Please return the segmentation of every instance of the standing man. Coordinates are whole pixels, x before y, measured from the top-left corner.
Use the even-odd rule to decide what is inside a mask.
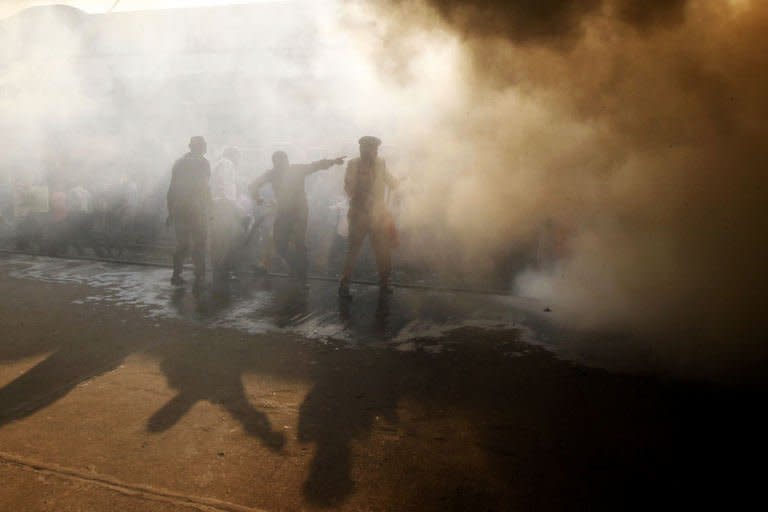
[[[350,299],[351,295],[349,285],[356,261],[366,236],[370,235],[373,249],[375,254],[380,286],[380,290],[385,293],[392,293],[389,282],[391,271],[391,254],[393,230],[392,219],[386,207],[386,189],[394,190],[399,183],[387,170],[385,161],[377,155],[381,140],[372,136],[365,136],[359,139],[360,157],[348,161],[345,177],[345,190],[349,200],[349,208],[348,217],[349,223],[348,246],[338,291],[340,297]]]
[[[343,165],[345,156],[330,160],[326,159],[307,164],[290,164],[287,154],[283,151],[277,151],[272,156],[273,168],[254,181],[251,187],[251,192],[257,202],[261,201],[257,191],[267,183],[271,183],[276,198],[276,214],[273,231],[273,238],[277,252],[288,264],[302,284],[306,284],[307,272],[307,259],[305,242],[308,217],[308,207],[305,189],[305,178],[315,172],[327,169],[334,165]]]
[[[182,285],[184,281],[181,275],[184,262],[190,251],[193,260],[195,276],[195,289],[199,289],[205,285],[205,256],[208,222],[211,211],[211,193],[209,187],[209,182],[211,171],[209,162],[204,156],[207,150],[207,145],[203,136],[195,136],[190,139],[189,147],[190,151],[175,162],[172,171],[171,183],[167,195],[168,215],[168,223],[173,223],[175,230],[177,247],[173,257],[173,274],[170,282],[175,285]]]

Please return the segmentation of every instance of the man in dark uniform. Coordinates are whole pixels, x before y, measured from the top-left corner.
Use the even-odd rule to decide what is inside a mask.
[[[167,196],[167,202],[169,215],[168,222],[174,224],[177,246],[173,258],[173,274],[170,282],[176,286],[184,283],[181,273],[186,256],[191,253],[195,274],[195,288],[199,289],[205,283],[205,257],[208,222],[212,203],[209,182],[211,171],[209,162],[204,156],[207,150],[207,145],[203,136],[193,136],[189,144],[190,151],[174,163],[171,181]]]
[[[378,149],[382,140],[372,136],[366,136],[359,139],[360,157],[351,159],[348,163],[345,176],[345,191],[349,199],[349,209],[348,213],[349,227],[348,246],[338,290],[340,297],[348,299],[352,297],[349,287],[356,261],[366,237],[370,236],[376,260],[381,292],[391,293],[389,280],[391,272],[391,251],[393,243],[393,222],[386,205],[386,193],[398,187],[398,180],[389,173],[385,160],[378,156]]]
[[[307,164],[290,164],[287,154],[281,150],[272,155],[273,168],[254,181],[250,188],[255,200],[260,201],[258,190],[267,183],[271,183],[276,198],[276,214],[273,230],[273,238],[277,252],[293,270],[300,282],[306,283],[307,273],[307,259],[305,242],[308,217],[308,208],[305,187],[305,178],[312,173],[329,168],[334,165],[343,165],[345,156],[330,160],[326,159]]]

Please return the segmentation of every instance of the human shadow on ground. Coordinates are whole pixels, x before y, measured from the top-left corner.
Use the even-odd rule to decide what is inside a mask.
[[[247,398],[242,381],[242,374],[247,368],[247,358],[243,357],[241,344],[224,342],[204,337],[196,339],[180,343],[165,355],[161,363],[161,369],[168,381],[169,386],[177,390],[177,394],[150,417],[147,423],[147,429],[151,432],[163,432],[175,425],[198,401],[207,401],[220,406],[229,413],[242,425],[245,432],[260,439],[269,449],[280,450],[286,442],[283,433],[273,429],[267,415],[252,405]]]
[[[208,336],[194,336],[196,337],[159,348],[154,354],[161,358],[161,370],[166,377],[170,387],[177,390],[177,394],[151,416],[147,422],[147,431],[155,433],[167,430],[180,421],[197,402],[206,401],[220,406],[242,425],[245,432],[261,440],[269,449],[280,451],[285,443],[284,433],[273,429],[267,415],[258,409],[248,400],[241,377],[248,368],[250,362],[246,356],[249,348],[238,342],[224,341]],[[231,287],[219,285],[202,293],[188,293],[184,287],[175,288],[171,296],[171,305],[183,316],[189,316],[190,309],[199,320],[215,318],[217,314],[232,305],[233,299]]]
[[[85,333],[74,338],[67,336],[66,340],[58,341],[51,354],[0,389],[0,426],[28,416],[50,405],[66,395],[80,383],[113,370],[118,367],[127,356],[142,349],[147,341],[131,336],[113,336],[109,335],[93,337]]]
[[[764,461],[767,454],[762,406],[765,394],[719,386],[677,382],[658,378],[626,376],[572,364],[522,342],[516,330],[492,331],[474,328],[457,329],[438,340],[416,339],[406,353],[381,344],[351,347],[306,341],[295,336],[254,336],[210,331],[183,324],[173,328],[174,339],[147,346],[146,333],[125,329],[117,312],[110,321],[59,337],[51,346],[52,354],[0,390],[0,425],[30,415],[69,393],[79,382],[118,367],[127,355],[139,351],[160,359],[160,368],[177,394],[145,421],[148,431],[158,432],[171,428],[201,399],[221,406],[243,425],[245,431],[271,449],[279,451],[286,439],[274,430],[266,414],[250,402],[242,381],[244,374],[310,382],[310,388],[299,408],[297,441],[314,448],[302,492],[308,505],[323,507],[339,506],[363,489],[389,497],[395,508],[417,510],[620,510],[678,505],[690,508],[725,496],[733,504],[760,487],[761,473],[747,470]],[[363,330],[360,317],[380,332],[387,329],[396,296],[377,306],[378,314],[357,303],[346,313]]]
[[[0,388],[0,426],[26,417],[50,405],[66,395],[80,383],[117,368],[128,354],[142,350],[148,340],[134,336],[123,328],[107,330],[99,323],[69,324],[71,317],[70,301],[81,297],[81,290],[69,288],[63,289],[58,285],[25,280],[3,278],[0,282],[0,290],[7,296],[13,296],[15,300],[3,302],[0,316],[7,323],[3,327],[3,339],[0,343],[0,362],[6,363],[26,358],[43,356],[42,360]],[[25,312],[34,312],[32,318]]]
[[[731,469],[742,464],[748,452],[765,455],[768,445],[761,434],[768,425],[752,408],[760,395],[713,386],[618,375],[561,361],[548,352],[523,344],[515,331],[492,332],[469,328],[457,330],[442,340],[444,352],[379,350],[333,351],[323,354],[321,361],[310,370],[314,385],[301,406],[298,430],[299,441],[317,446],[303,490],[306,501],[320,507],[335,507],[353,494],[358,484],[353,477],[355,449],[374,435],[390,435],[391,426],[403,432],[393,446],[393,458],[377,467],[376,486],[388,486],[404,508],[424,510],[571,510],[626,509],[649,507],[663,499],[668,503],[706,503],[701,484],[710,495],[728,496],[756,477],[732,481]],[[457,430],[419,440],[407,436],[423,420],[398,420],[404,403],[416,405],[426,423],[445,420]],[[455,458],[471,459],[478,450],[486,462],[483,469],[462,470]],[[463,439],[466,445],[446,444],[446,439]]]

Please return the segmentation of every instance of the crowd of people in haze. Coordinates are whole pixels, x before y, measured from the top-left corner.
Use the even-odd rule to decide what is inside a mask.
[[[229,147],[209,162],[207,142],[198,135],[189,141],[189,151],[175,162],[165,180],[140,180],[141,173],[91,173],[55,167],[38,176],[20,172],[0,180],[0,234],[11,234],[16,249],[56,256],[92,251],[98,257],[120,257],[128,250],[174,243],[172,284],[182,286],[184,262],[191,257],[195,271],[194,290],[205,288],[207,262],[212,268],[214,285],[234,277],[243,263],[264,273],[276,268],[287,271],[306,287],[310,265],[307,246],[310,206],[319,204],[309,199],[304,181],[317,172],[345,164],[346,156],[299,165],[291,162],[286,151],[274,152],[270,170],[256,175],[241,168],[242,153],[238,148]],[[327,241],[326,272],[341,275],[340,295],[350,297],[349,283],[364,240],[369,234],[383,292],[390,292],[391,250],[397,241],[392,214],[386,205],[397,185],[377,151],[382,141],[371,136],[359,139],[360,156],[347,161],[343,195],[332,195],[319,213],[325,225],[317,229]]]
[[[207,143],[202,136],[193,136],[189,144],[189,151],[175,162],[167,195],[168,225],[174,227],[176,243],[171,283],[177,287],[185,284],[182,274],[185,261],[190,255],[194,266],[194,290],[206,287],[206,250],[210,233],[210,260],[213,266],[214,283],[227,280],[245,232],[246,241],[260,221],[247,215],[237,195],[237,170],[241,157],[236,148],[228,148],[213,168],[206,157]],[[356,262],[365,239],[370,237],[376,260],[381,293],[391,293],[391,251],[397,244],[397,233],[392,215],[387,205],[387,197],[398,187],[398,180],[387,170],[385,160],[377,155],[381,140],[371,135],[359,139],[359,156],[348,160],[344,177],[344,189],[348,198],[347,229],[348,241],[339,283],[339,297],[351,299],[350,284]],[[306,241],[309,211],[305,181],[310,174],[345,164],[345,156],[303,164],[292,164],[286,151],[276,151],[272,156],[272,167],[249,185],[250,198],[257,206],[264,203],[259,191],[267,184],[271,185],[274,197],[274,216],[271,233],[275,252],[302,286],[307,286],[308,269]]]
[[[339,278],[339,296],[350,299],[350,283],[357,267],[367,280],[376,275],[382,292],[391,293],[393,252],[396,248],[398,279],[412,282],[504,288],[511,284],[515,273],[531,266],[549,267],[566,252],[568,234],[549,220],[531,242],[510,244],[508,249],[482,263],[462,261],[462,244],[436,219],[407,214],[407,209],[416,209],[426,192],[415,174],[399,181],[388,169],[386,160],[379,155],[381,140],[370,135],[358,139],[358,154],[306,163],[293,163],[286,151],[276,151],[271,155],[272,167],[258,172],[237,147],[228,147],[209,160],[206,139],[196,135],[189,142],[189,151],[159,173],[136,164],[132,170],[105,172],[83,166],[58,164],[39,176],[22,172],[0,176],[0,239],[14,241],[15,249],[55,256],[91,251],[95,256],[111,258],[157,255],[158,251],[173,250],[173,286],[184,286],[183,268],[189,258],[195,268],[193,286],[197,291],[207,286],[206,267],[212,266],[212,284],[219,285],[248,271],[284,271],[292,275],[302,286],[306,286],[310,270]],[[371,250],[363,251],[366,238]],[[446,182],[458,180],[447,176]]]
[[[36,178],[21,173],[0,184],[0,228],[6,231],[12,230],[15,248],[22,250],[35,249],[43,254],[58,256],[73,251],[81,255],[89,248],[99,257],[120,257],[128,245],[152,242],[157,236],[162,196],[155,190],[148,190],[145,184],[137,180],[128,173],[108,174],[88,176],[53,172]]]

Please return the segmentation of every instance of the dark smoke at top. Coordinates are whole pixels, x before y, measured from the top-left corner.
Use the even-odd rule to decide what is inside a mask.
[[[686,0],[620,0],[613,2],[602,0],[483,0],[472,2],[456,0],[434,0],[429,2],[444,20],[468,37],[502,37],[517,43],[561,45],[581,35],[583,17],[598,13],[606,7],[613,9],[623,21],[636,28],[645,29],[655,26],[683,22]]]

